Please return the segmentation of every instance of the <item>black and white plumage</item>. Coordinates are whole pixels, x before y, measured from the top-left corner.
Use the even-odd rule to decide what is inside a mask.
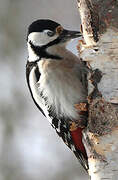
[[[75,105],[82,102],[86,102],[87,92],[81,81],[86,74],[87,70],[81,62],[79,58],[66,49],[66,45],[68,41],[74,38],[81,36],[80,32],[64,30],[61,25],[51,20],[44,19],[42,20],[38,20],[34,22],[29,26],[27,38],[27,42],[29,55],[26,67],[26,74],[28,86],[30,90],[31,95],[35,103],[39,109],[47,118],[53,127],[66,144],[74,153],[79,160],[82,165],[86,170],[88,169],[87,158],[85,150],[82,143],[82,136],[78,137],[79,145],[80,143],[79,149],[73,139],[72,134],[70,130],[70,126],[72,122],[76,122],[80,123],[85,116],[79,114],[79,110],[75,109]]]

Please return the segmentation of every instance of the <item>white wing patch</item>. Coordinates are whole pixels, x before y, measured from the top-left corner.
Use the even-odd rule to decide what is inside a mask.
[[[35,75],[35,67],[33,68],[32,69],[30,73],[29,80],[30,87],[33,95],[33,99],[34,98],[36,102],[44,112],[45,115],[50,123],[52,124],[52,120],[50,116],[49,115],[48,109],[47,108],[45,104],[45,100],[40,96],[40,93],[38,89],[38,86]]]

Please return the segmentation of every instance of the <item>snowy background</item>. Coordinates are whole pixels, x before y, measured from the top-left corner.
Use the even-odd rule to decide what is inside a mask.
[[[86,180],[88,177],[79,164],[77,160],[71,152],[58,137],[55,132],[44,117],[43,117],[35,106],[30,96],[25,77],[25,66],[27,58],[26,35],[28,25],[33,21],[40,18],[48,18],[61,23],[66,28],[74,30],[78,30],[80,26],[79,15],[76,4],[76,0],[0,0],[0,180],[71,180]],[[75,52],[76,50],[72,48],[72,44],[68,46]]]

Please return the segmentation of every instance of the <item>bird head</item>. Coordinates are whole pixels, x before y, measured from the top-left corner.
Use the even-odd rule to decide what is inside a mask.
[[[42,19],[35,21],[30,25],[28,29],[27,40],[28,45],[33,49],[35,55],[40,56],[42,52],[42,56],[45,55],[46,51],[49,47],[53,46],[53,47],[57,45],[65,46],[68,41],[70,41],[70,40],[81,36],[81,33],[78,31],[73,31],[64,29],[60,24],[51,20],[45,19]]]

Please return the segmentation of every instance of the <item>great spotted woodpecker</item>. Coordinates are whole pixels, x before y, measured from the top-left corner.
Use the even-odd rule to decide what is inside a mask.
[[[83,77],[85,77],[87,72],[86,68],[78,57],[73,54],[73,53],[66,49],[67,42],[73,39],[81,36],[81,32],[75,31],[65,30],[61,25],[51,20],[46,19],[42,19],[34,22],[28,27],[27,42],[28,50],[29,54],[27,63],[26,68],[26,76],[29,89],[32,97],[36,105],[39,109],[49,121],[58,134],[63,140],[67,146],[71,149],[79,160],[83,167],[88,171],[88,165],[86,152],[84,146],[82,142],[82,135],[83,125],[85,124],[87,116],[86,113],[78,108],[80,103],[86,103],[87,91],[82,83]]]

